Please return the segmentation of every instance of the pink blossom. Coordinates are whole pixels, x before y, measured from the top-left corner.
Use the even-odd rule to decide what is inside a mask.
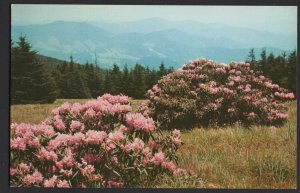
[[[60,173],[68,177],[72,176],[73,174],[72,168],[69,170],[60,169]]]
[[[65,125],[62,119],[60,119],[60,118],[58,115],[54,117],[54,122],[53,123],[56,129],[57,128],[59,130],[61,130],[65,129]]]
[[[242,75],[241,74],[241,71],[237,71],[234,73],[238,76]]]
[[[203,89],[206,88],[206,85],[202,83],[201,83],[197,86],[200,86],[198,87]]]
[[[57,176],[56,175],[52,175],[54,176],[52,177],[48,180],[45,180],[44,183],[44,187],[48,187],[48,188],[52,187],[56,187],[55,186],[57,180]]]
[[[78,121],[76,121],[72,120],[70,126],[70,128],[72,131],[76,131],[74,130],[79,129],[80,131],[84,130],[85,127],[84,124]]]
[[[157,142],[153,141],[150,141],[149,144],[150,147],[153,148],[157,147],[158,146]]]
[[[180,137],[180,130],[175,129],[172,131],[172,135],[175,137]]]
[[[168,161],[170,162],[162,162],[162,167],[169,170],[169,171],[174,172],[176,170],[176,166],[174,162],[172,161]]]
[[[126,137],[122,134],[124,133],[120,131],[116,131],[113,133],[109,133],[109,139],[110,139],[115,142],[117,142],[122,140]]]
[[[90,130],[86,132],[86,137],[85,141],[89,144],[100,144],[103,140],[107,138],[107,133],[103,131],[98,131]]]
[[[180,139],[178,138],[174,138],[173,141],[174,144],[177,145],[181,145],[182,143]]]
[[[87,153],[85,154],[83,159],[88,163],[93,163],[99,161],[101,159],[99,155],[94,154],[90,153]]]
[[[214,87],[218,84],[214,81],[210,81],[210,86],[212,87]]]
[[[219,90],[217,88],[215,89],[211,88],[210,90],[209,88],[209,93],[215,95],[213,94],[217,94]]]
[[[152,118],[147,118],[142,115],[143,114],[137,113],[127,113],[125,118],[128,125],[136,129],[137,130],[142,130],[146,132],[151,132],[155,130],[156,129],[154,123],[154,122]]]
[[[233,86],[234,85],[234,81],[230,81],[228,84],[229,86]]]
[[[132,144],[132,148],[135,150],[139,150],[143,148],[144,147],[144,143],[141,139],[137,138],[135,138],[133,143]]]
[[[68,180],[59,180],[57,184],[57,187],[60,188],[69,188],[70,186],[68,182],[66,181]]]
[[[188,172],[184,169],[178,168],[174,171],[174,175],[179,175],[187,173]]]
[[[96,114],[96,112],[91,108],[89,108],[85,113],[86,116],[90,118],[94,117]]]
[[[74,147],[78,147],[84,140],[85,142],[85,135],[83,133],[79,132],[75,133],[72,137],[71,135],[68,139],[68,144],[72,145]]]
[[[29,171],[29,167],[25,162],[24,164],[23,162],[19,164],[20,171],[21,169],[23,173],[28,173]]]
[[[121,125],[119,129],[120,132],[125,133],[129,132],[131,130],[129,128],[123,125]]]
[[[81,112],[82,108],[82,105],[79,103],[74,103],[71,108],[70,112],[76,115],[77,115]]]
[[[241,81],[241,77],[239,76],[237,76],[232,79],[236,82],[240,82]]]
[[[153,159],[154,163],[154,164],[158,165],[162,163],[164,160],[164,153],[160,151],[161,152],[155,153],[153,158],[154,160]]]
[[[18,137],[14,139],[11,139],[10,144],[10,148],[12,149],[16,149],[21,151],[25,151],[26,149],[26,143],[25,143],[23,138],[19,137]]]
[[[115,154],[113,157],[112,155],[112,159],[111,157],[113,163],[116,164],[120,163],[118,162],[118,158]]]
[[[39,184],[43,181],[43,177],[41,173],[39,171],[35,170],[35,171],[32,175],[28,174],[23,178],[23,182],[28,185],[35,184]]]
[[[92,174],[95,170],[94,166],[92,165],[88,165],[86,166],[82,169],[81,170],[82,175],[86,176],[87,175]]]
[[[14,168],[10,168],[10,175],[13,176],[17,173],[17,170]]]
[[[59,134],[56,136],[57,137],[53,139],[48,142],[47,149],[50,150],[55,150],[60,146],[63,144],[66,144],[69,140],[70,136],[66,134]]]

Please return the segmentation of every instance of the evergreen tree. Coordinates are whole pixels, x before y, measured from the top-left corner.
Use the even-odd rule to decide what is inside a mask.
[[[261,60],[259,62],[258,70],[263,72],[263,74],[266,74],[267,70],[267,57],[266,50],[267,49],[263,48],[261,54],[260,53]]]
[[[158,72],[159,77],[161,77],[167,74],[167,71],[165,67],[163,62],[162,62],[159,67],[159,71]]]
[[[249,53],[247,57],[246,62],[251,64],[252,69],[256,70],[260,70],[258,64],[256,60],[254,49],[252,48]]]
[[[283,82],[284,87],[290,90],[295,94],[296,94],[296,88],[297,78],[296,74],[297,68],[296,69],[297,61],[296,49],[289,54],[287,63],[286,72],[286,76],[284,77],[282,82]]]
[[[122,83],[122,93],[125,95],[129,95],[128,89],[129,81],[129,71],[126,63],[123,70]]]
[[[50,74],[46,69],[43,64],[38,63],[36,59],[36,51],[31,50],[31,45],[29,44],[24,36],[20,36],[16,46],[12,44],[11,53],[11,103],[14,104],[39,103],[52,103],[56,99],[57,93],[57,88],[53,79]]]
[[[113,64],[113,68],[110,74],[110,78],[112,82],[112,87],[110,89],[110,93],[113,94],[120,94],[122,91],[123,84],[122,83],[122,74],[117,64]]]
[[[80,74],[78,70],[71,72],[68,73],[68,80],[67,85],[68,85],[66,93],[67,95],[66,99],[67,98],[91,98],[91,94],[89,89],[84,80],[84,77]]]
[[[129,90],[131,94],[132,97],[136,99],[140,99],[146,97],[143,95],[145,95],[147,88],[145,82],[145,71],[144,67],[138,64],[136,64],[131,74],[131,81],[129,87],[130,87]]]

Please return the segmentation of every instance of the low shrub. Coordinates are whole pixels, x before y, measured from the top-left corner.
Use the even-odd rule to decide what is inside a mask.
[[[177,168],[177,162],[176,149],[182,144],[180,138],[180,130],[174,130],[168,135],[164,135],[160,132],[152,118],[146,117],[139,113],[133,113],[127,96],[114,96],[106,94],[97,99],[88,101],[84,104],[76,103],[73,104],[65,103],[52,111],[52,118],[44,121],[40,124],[34,125],[22,123],[18,124],[15,123],[11,124],[10,159],[10,182],[11,186],[23,187],[129,187],[138,186],[146,180],[153,180],[158,175],[189,175],[184,169]]]
[[[145,115],[149,115],[160,123],[163,128],[188,128],[198,126],[219,125],[223,126],[229,124],[240,123],[246,125],[260,124],[263,125],[279,125],[287,120],[286,108],[285,101],[294,99],[293,93],[288,93],[288,90],[280,87],[265,77],[257,73],[250,69],[250,64],[233,62],[227,65],[223,65],[217,64],[210,60],[202,59],[191,61],[180,69],[161,78],[155,86],[147,92],[148,101],[139,110]]]

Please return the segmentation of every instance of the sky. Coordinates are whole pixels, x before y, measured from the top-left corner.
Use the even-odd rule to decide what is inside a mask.
[[[173,21],[193,20],[204,23],[219,23],[242,27],[248,27],[262,31],[267,31],[280,34],[295,35],[297,34],[297,6],[178,6],[156,5],[152,6],[146,5],[45,5],[23,4],[13,4],[11,10],[11,20],[13,25],[19,25],[40,24],[49,23],[55,21],[62,21],[111,22],[133,21],[150,18],[157,17]]]

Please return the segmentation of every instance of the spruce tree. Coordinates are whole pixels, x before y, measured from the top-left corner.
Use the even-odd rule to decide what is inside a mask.
[[[57,96],[57,88],[55,82],[51,76],[50,72],[48,72],[44,65],[39,63],[36,59],[36,51],[33,51],[31,45],[29,44],[24,36],[20,36],[16,46],[12,45],[11,52],[11,103],[14,104],[39,103],[53,103]]]

